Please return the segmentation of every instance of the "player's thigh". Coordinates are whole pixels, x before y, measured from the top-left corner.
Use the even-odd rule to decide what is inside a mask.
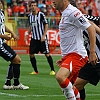
[[[20,64],[21,63],[21,59],[19,55],[17,54],[13,60],[11,62],[14,64]]]
[[[47,40],[46,40],[42,42],[41,41],[39,48],[41,53],[46,54],[48,54],[50,52],[49,49]]]
[[[76,81],[74,82],[74,86],[79,90],[83,89],[83,87],[90,81],[86,80],[85,80],[81,78],[77,77]]]
[[[80,78],[86,80],[90,81],[88,82],[94,85],[98,85],[96,84],[98,83],[100,79],[98,74],[97,71],[98,68],[100,68],[96,66],[98,65],[93,66],[91,63],[86,63],[86,65],[80,69],[78,76]]]
[[[39,52],[39,41],[37,40],[31,39],[30,44],[30,48],[29,52],[30,54],[34,54]]]
[[[98,73],[99,77],[100,80],[100,63],[99,61],[96,65],[95,71]]]
[[[9,46],[5,43],[3,43],[0,47],[0,56],[6,60],[7,61],[11,61],[15,58],[16,54],[14,50]]]
[[[62,83],[65,79],[66,81],[66,78],[68,78],[70,74],[70,72],[67,68],[61,67],[60,68],[57,73],[56,75],[56,79],[60,82],[58,83]]]

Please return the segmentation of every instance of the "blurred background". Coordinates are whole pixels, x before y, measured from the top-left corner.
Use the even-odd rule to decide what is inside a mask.
[[[7,26],[19,36],[19,40],[18,41],[14,41],[12,38],[10,41],[6,41],[8,45],[9,45],[18,53],[23,54],[27,54],[29,51],[29,44],[31,36],[31,34],[30,34],[28,39],[25,43],[24,40],[24,35],[27,30],[28,26],[29,26],[28,19],[28,14],[30,13],[30,9],[29,4],[32,0],[5,0],[5,22]],[[38,3],[38,10],[44,13],[45,13],[46,16],[48,21],[49,28],[47,32],[48,38],[48,40],[50,51],[53,54],[59,54],[61,53],[59,45],[60,40],[59,38],[58,29],[58,25],[60,20],[61,12],[55,9],[52,4],[51,0],[36,0]],[[87,14],[95,16],[100,16],[100,0],[75,0],[77,8],[81,10],[83,14]]]

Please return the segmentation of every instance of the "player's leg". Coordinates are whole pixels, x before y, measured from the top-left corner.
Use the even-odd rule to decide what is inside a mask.
[[[83,89],[79,91],[81,100],[85,100],[86,96],[85,89],[84,87]]]
[[[100,66],[99,68],[100,65],[98,64],[94,66],[89,63],[88,63],[82,68],[81,69],[79,72],[78,78],[76,80],[74,84],[76,88],[80,91],[80,94],[81,100],[85,100],[86,96],[85,95],[85,91],[84,86],[88,83],[90,83],[96,86],[99,81],[99,79],[100,79],[98,74],[97,73],[98,70],[100,73]]]
[[[45,54],[46,57],[48,62],[51,69],[50,75],[55,75],[54,65],[53,64],[53,60],[50,54]]]
[[[79,91],[80,92],[80,98],[81,98],[81,100],[85,100],[86,96],[84,87],[89,81],[88,81],[88,78],[90,76],[90,74],[88,74],[88,71],[89,71],[89,66],[88,66],[88,63],[83,68],[81,68],[81,70],[79,71],[79,75],[78,75],[79,76],[74,83],[74,85]],[[83,77],[84,77],[84,78]],[[86,78],[85,77],[86,77]],[[84,78],[85,78],[85,79]]]
[[[13,67],[9,70],[8,69],[9,72],[7,73],[9,73],[7,77],[10,78],[12,78],[13,75],[14,81],[14,85],[18,86],[20,84],[19,80],[20,74],[20,68],[21,58],[17,55],[13,49],[10,49],[12,48],[5,43],[3,43],[2,46],[2,48],[0,48],[1,54],[0,53],[1,57],[3,57],[6,61],[10,61],[12,63],[9,65]],[[12,89],[12,86],[4,85],[4,87],[2,88],[7,89]],[[29,88],[28,86],[27,88]],[[1,49],[2,49],[2,50],[1,51]],[[6,52],[5,53],[5,51],[6,51]]]
[[[32,39],[31,38],[30,45],[30,61],[32,66],[34,70],[35,71],[33,71],[29,74],[38,74],[37,63],[36,64],[36,59],[34,54],[39,52],[39,41]]]
[[[89,81],[87,80],[82,79],[78,77],[75,82],[74,85],[79,91],[83,89],[84,87]]]
[[[7,61],[11,61],[16,55],[16,53],[5,43],[3,43],[0,47],[0,56],[6,60]],[[13,67],[11,62],[10,64],[7,71],[6,81],[4,86],[2,87],[5,89],[12,89],[13,87],[11,85],[11,80],[13,77]],[[5,51],[6,51],[6,52],[5,53]]]
[[[79,91],[81,100],[86,100],[84,99],[86,98],[85,91],[84,87],[89,81],[79,78],[77,78],[74,84],[74,85],[78,90]]]
[[[20,74],[20,67],[21,59],[18,54],[17,56],[16,54],[15,58],[10,62],[12,62],[13,70],[14,83],[13,86],[14,84],[13,88],[15,89],[19,89],[24,90],[29,89],[29,87],[24,85],[19,82]]]
[[[11,80],[13,77],[13,67],[11,63],[8,67],[6,80],[5,85],[7,85],[11,86]]]
[[[34,70],[34,71],[29,74],[38,74],[37,64],[36,63],[36,59],[34,54],[30,54],[30,61],[32,66]]]
[[[46,57],[48,62],[51,69],[50,75],[55,75],[54,64],[53,65],[53,60],[50,54],[50,52],[48,46],[48,41],[46,40],[40,43],[40,52],[44,54],[45,54]]]
[[[74,83],[78,75],[78,73],[81,67],[85,65],[87,61],[87,56],[85,59],[83,58],[79,55],[75,53],[71,53],[73,54],[70,54],[64,57],[62,60],[61,64],[58,65],[60,65],[60,69],[57,74],[56,77],[57,80],[61,87],[64,92],[64,93],[66,96],[67,97],[68,95],[69,100],[73,97],[75,98],[73,99],[72,100],[77,99],[78,100],[80,99],[80,96],[77,89],[73,90],[72,84],[70,83]],[[72,94],[75,92],[77,94]],[[70,91],[70,96],[69,94]]]
[[[72,84],[68,78],[68,77],[70,74],[70,72],[67,68],[61,67],[57,73],[56,75],[56,79],[58,82],[65,96],[68,100],[76,100],[74,93]]]

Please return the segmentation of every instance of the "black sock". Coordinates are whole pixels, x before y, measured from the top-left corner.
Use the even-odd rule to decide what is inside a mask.
[[[50,66],[51,70],[56,71],[54,69],[53,60],[51,56],[48,57],[46,56],[48,62]]]
[[[33,68],[35,72],[38,72],[37,68],[36,61],[35,57],[31,58],[30,59],[31,63]]]
[[[81,100],[85,100],[86,96],[85,93],[85,89],[83,87],[83,89],[79,91]]]
[[[20,73],[20,64],[12,64],[13,68],[14,81],[14,85],[19,85],[19,81]]]
[[[6,79],[5,85],[11,86],[11,79]]]
[[[6,80],[5,85],[11,85],[11,80],[13,77],[13,68],[11,63],[8,67]]]

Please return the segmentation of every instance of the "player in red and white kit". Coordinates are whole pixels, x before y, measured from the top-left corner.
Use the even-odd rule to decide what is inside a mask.
[[[55,7],[57,9],[62,11],[62,16],[61,20],[59,24],[60,44],[62,56],[62,59],[58,61],[57,60],[57,65],[61,67],[60,68],[56,75],[56,78],[65,96],[68,100],[80,100],[80,97],[77,89],[75,88],[73,89],[72,83],[76,80],[79,70],[85,65],[88,60],[88,58],[86,50],[84,46],[83,31],[83,30],[87,30],[89,35],[90,43],[90,48],[89,63],[95,65],[98,59],[97,60],[97,56],[95,52],[95,46],[96,40],[94,32],[95,33],[96,33],[94,28],[88,21],[81,12],[80,10],[79,10],[75,7],[70,4],[70,0],[52,0]]]

